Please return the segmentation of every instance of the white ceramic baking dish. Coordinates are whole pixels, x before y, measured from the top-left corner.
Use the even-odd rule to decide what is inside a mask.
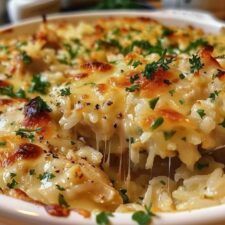
[[[109,17],[126,16],[130,17],[141,16],[154,18],[167,25],[185,26],[190,25],[201,28],[207,32],[217,33],[223,27],[225,27],[225,23],[219,21],[207,14],[203,13],[187,11],[168,10],[164,11],[156,11],[152,12],[146,11],[106,11],[74,13],[66,14],[61,14],[50,16],[47,20],[62,21],[68,21],[74,23],[81,21],[90,21],[96,18],[103,17]],[[95,216],[93,215],[91,219],[85,219],[76,213],[72,213],[68,218],[53,217],[47,214],[43,207],[15,199],[0,194],[0,225],[34,225],[32,224],[41,225],[39,224],[48,225],[95,225]],[[202,209],[190,211],[171,213],[161,213],[157,214],[157,217],[154,217],[152,225],[225,225],[225,205],[218,206]],[[34,32],[41,20],[40,18],[37,18],[17,24],[6,26],[0,28],[0,38],[5,38],[27,33],[28,34]],[[115,213],[113,218],[111,220],[113,225],[135,225],[131,218],[131,214],[127,214]]]

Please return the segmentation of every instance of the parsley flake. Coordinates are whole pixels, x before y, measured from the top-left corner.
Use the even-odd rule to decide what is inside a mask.
[[[202,118],[206,115],[204,110],[202,109],[198,109],[197,111],[198,115]]]
[[[57,189],[61,191],[65,191],[65,188],[57,184],[56,187]]]
[[[152,217],[156,215],[149,210],[151,209],[145,206],[145,211],[139,211],[135,212],[132,216],[132,220],[136,222],[139,225],[150,225],[148,224],[152,221]]]
[[[96,223],[99,225],[110,225],[110,222],[109,217],[113,217],[113,214],[109,212],[102,212],[96,215]]]
[[[155,97],[157,98],[154,98],[150,100],[149,99],[149,104],[150,108],[154,110],[159,99],[159,97]]]
[[[6,142],[0,142],[0,147],[2,147],[6,146]]]
[[[36,174],[35,169],[30,169],[29,172],[30,175],[35,175]]]
[[[11,183],[7,183],[7,187],[11,189],[14,189],[17,184],[18,184],[16,180],[14,179],[12,179]]]
[[[59,194],[58,198],[58,202],[61,207],[65,207],[66,208],[70,207],[68,203],[66,201],[64,197],[64,195],[60,194]]]
[[[137,84],[135,84],[131,86],[126,88],[126,91],[129,92],[135,92],[135,91],[140,89],[140,86]]]
[[[209,167],[209,163],[202,163],[198,162],[196,165],[196,168],[199,170],[201,170],[205,168]]]
[[[151,129],[154,130],[156,129],[163,124],[164,120],[163,117],[159,117],[155,120],[154,120],[151,126]]]
[[[137,66],[142,64],[139,60],[138,61],[134,61],[132,65],[135,69]]]
[[[169,70],[169,64],[172,63],[173,59],[174,58],[165,58],[167,50],[165,50],[162,55],[160,59],[158,61],[154,62],[151,63],[146,65],[145,68],[144,73],[143,71],[143,76],[150,80],[150,79],[154,79],[153,78],[154,73],[158,71],[159,68],[162,68],[164,71]]]
[[[37,74],[35,75],[34,75],[31,82],[31,86],[29,90],[31,92],[38,92],[42,94],[47,94],[48,88],[50,87],[50,83],[42,76],[40,75],[42,74]]]
[[[189,59],[189,64],[190,62],[191,66],[190,68],[192,73],[193,73],[200,70],[200,69],[205,65],[201,63],[201,60],[199,56],[197,55],[192,55],[192,58]]]
[[[21,52],[21,57],[24,64],[29,65],[31,62],[32,64],[32,58],[24,51]]]
[[[30,140],[32,142],[34,141],[35,133],[36,132],[40,131],[41,129],[42,128],[33,129],[33,130],[31,129],[22,128],[18,129],[17,131],[15,131],[17,136],[20,136],[22,138],[26,138]]]
[[[185,79],[185,76],[182,72],[180,75],[179,73],[179,77],[181,80]]]
[[[219,95],[220,91],[215,90],[213,93],[210,93],[209,97],[211,100],[211,102],[214,102],[215,101],[217,96]]]
[[[173,137],[173,135],[177,132],[174,130],[170,130],[172,131],[165,131],[163,132],[165,140],[168,140]]]
[[[68,88],[60,89],[60,95],[63,96],[69,96],[71,94],[69,86]]]
[[[44,174],[39,174],[38,179],[40,179],[42,181],[47,181],[45,182],[49,181],[49,180],[54,178],[56,176],[54,174],[47,172],[42,173]]]
[[[132,84],[137,80],[139,79],[139,75],[138,74],[134,74],[136,75],[130,77],[130,83]]]
[[[120,189],[119,192],[123,200],[123,203],[126,204],[130,202],[129,198],[127,194],[127,190],[125,189]]]

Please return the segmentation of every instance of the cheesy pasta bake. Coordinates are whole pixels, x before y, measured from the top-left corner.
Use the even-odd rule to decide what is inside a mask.
[[[225,44],[224,31],[217,35],[207,34],[200,29],[189,27],[182,28],[165,26],[150,18],[120,18],[99,19],[91,22],[80,22],[75,25],[65,22],[53,22],[43,21],[33,35],[23,35],[8,39],[0,38],[0,193],[43,205],[49,214],[59,216],[68,216],[71,209],[88,217],[92,211],[102,212],[101,216],[111,216],[110,212],[146,212],[149,216],[156,212],[188,210],[221,204],[225,202],[224,146],[225,142]],[[137,214],[132,218],[138,222]]]

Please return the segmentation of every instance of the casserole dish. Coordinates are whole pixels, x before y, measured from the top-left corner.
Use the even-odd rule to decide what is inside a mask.
[[[144,12],[125,12],[127,11],[119,12],[101,12],[87,13],[60,15],[52,16],[49,20],[58,21],[67,21],[73,23],[79,22],[80,20],[85,21],[90,21],[97,18],[120,16],[132,17],[139,16],[151,17],[167,25],[185,26],[190,25],[201,28],[205,31],[215,33],[219,31],[223,27],[223,23],[217,21],[208,15],[183,11],[170,11]],[[1,196],[0,215],[3,224],[15,224],[15,220],[17,224],[40,224],[41,222],[49,224],[91,224],[95,224],[95,216],[91,219],[84,219],[76,214],[72,214],[66,219],[50,217],[44,211],[42,207],[33,205],[3,196]],[[218,223],[223,224],[225,218],[221,212],[224,210],[224,206],[217,206],[211,208],[198,210],[189,212],[169,213],[158,214],[158,216],[154,217],[153,224],[214,224]],[[28,34],[33,32],[37,27],[40,21],[41,20],[35,19],[34,20],[25,22],[14,26],[5,27],[3,28],[2,37],[6,38],[16,36],[22,34]],[[116,214],[112,220],[113,224],[130,224],[132,223],[130,214]],[[202,213],[207,214],[203,220]]]

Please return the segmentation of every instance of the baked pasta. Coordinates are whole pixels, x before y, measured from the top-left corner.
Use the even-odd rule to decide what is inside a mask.
[[[23,35],[13,38],[0,40],[0,182],[1,193],[43,205],[51,215],[68,215],[68,209],[76,210],[87,217],[92,210],[112,212],[129,212],[151,206],[153,212],[164,211],[187,210],[221,204],[225,201],[225,182],[223,152],[225,141],[225,41],[223,33],[217,35],[205,34],[202,30],[191,27],[182,28],[165,26],[149,18],[109,18],[96,20],[90,23],[80,22],[76,25],[65,22],[56,23],[43,21],[36,32],[31,35]]]

